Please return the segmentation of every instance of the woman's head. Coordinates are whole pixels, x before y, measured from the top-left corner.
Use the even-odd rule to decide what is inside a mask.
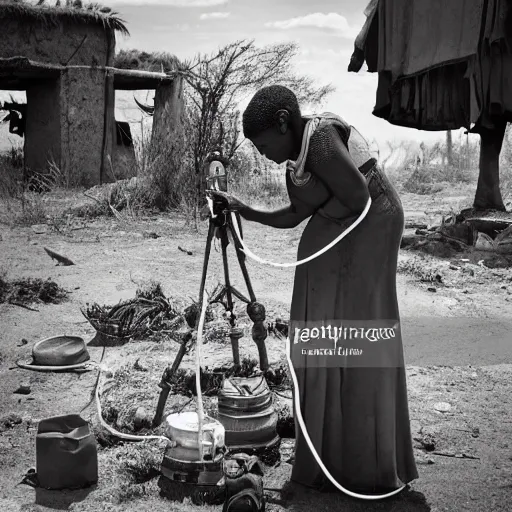
[[[251,100],[243,115],[243,129],[245,137],[251,140],[261,154],[278,163],[282,163],[288,159],[292,159],[298,155],[302,138],[302,132],[303,124],[299,105],[295,94],[285,86],[274,85],[260,89]]]

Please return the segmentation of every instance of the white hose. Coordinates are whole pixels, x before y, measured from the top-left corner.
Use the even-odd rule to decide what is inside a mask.
[[[352,497],[365,500],[378,500],[388,498],[401,492],[407,485],[405,485],[389,493],[381,495],[366,495],[355,493],[346,489],[335,480],[323,463],[314,446],[308,434],[307,429],[302,414],[300,406],[300,399],[298,382],[291,359],[290,351],[291,351],[289,338],[287,338],[286,345],[286,355],[291,374],[295,392],[295,408],[298,420],[302,433],[307,444],[317,463],[325,475],[337,489]]]
[[[314,458],[324,474],[338,490],[354,498],[365,500],[378,500],[388,498],[397,494],[403,490],[406,486],[404,485],[397,489],[389,493],[381,495],[366,495],[355,493],[346,489],[340,484],[336,480],[330,473],[323,463],[314,446],[309,436],[302,414],[300,404],[300,396],[298,383],[291,359],[290,350],[290,340],[288,336],[286,344],[286,355],[292,378],[295,392],[295,408],[299,425],[305,440]],[[371,205],[371,198],[369,198],[365,209],[355,221],[333,241],[322,249],[309,257],[294,263],[276,263],[264,260],[251,252],[246,246],[241,238],[237,219],[233,211],[231,212],[234,228],[238,239],[247,255],[258,262],[278,267],[294,267],[312,260],[324,253],[335,245],[356,227],[366,217]]]
[[[198,445],[200,461],[203,461],[203,432],[204,410],[202,398],[201,383],[200,379],[201,375],[201,350],[203,335],[203,331],[206,311],[208,303],[206,291],[204,291],[202,299],[202,307],[198,327],[196,345],[196,374],[195,378],[196,382],[197,404],[198,426]]]
[[[308,262],[320,256],[333,247],[347,235],[364,220],[372,204],[371,198],[369,197],[365,208],[356,220],[344,231],[336,238],[333,241],[317,252],[302,260],[289,263],[277,263],[265,260],[254,254],[245,244],[241,236],[237,218],[234,212],[231,212],[231,216],[235,232],[245,254],[259,263],[277,267],[294,267]]]
[[[196,384],[197,394],[198,422],[199,452],[202,461],[203,459],[202,439],[203,419],[203,409],[202,396],[200,382],[200,351],[203,335],[203,331],[206,309],[208,304],[206,291],[203,298],[203,304],[198,329],[196,353]],[[101,374],[102,370],[100,365],[97,366],[100,373],[100,379],[96,387],[95,394],[96,405],[98,417],[101,425],[114,436],[118,438],[130,441],[163,440],[172,445],[176,444],[171,440],[165,436],[153,435],[149,435],[145,436],[128,434],[120,432],[113,428],[103,419],[100,398],[102,385],[101,380]]]
[[[167,437],[163,436],[154,435],[142,436],[127,434],[118,431],[113,428],[103,419],[102,414],[100,398],[100,382],[97,384],[95,394],[98,417],[101,424],[104,428],[116,437],[122,439],[133,441],[160,440],[164,440],[168,443],[173,443]],[[101,365],[98,370],[101,372]]]

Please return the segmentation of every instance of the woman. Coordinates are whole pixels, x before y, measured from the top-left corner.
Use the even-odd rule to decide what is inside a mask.
[[[288,166],[285,178],[291,205],[274,212],[258,211],[227,194],[213,193],[223,199],[246,220],[278,228],[292,228],[311,217],[303,233],[298,250],[298,260],[304,259],[325,247],[356,220],[364,210],[370,196],[372,204],[364,220],[335,246],[320,256],[296,268],[290,318],[290,333],[294,332],[293,326],[316,325],[320,322],[351,322],[360,324],[391,320],[399,322],[396,288],[397,258],[404,225],[403,211],[399,197],[366,148],[364,139],[340,118],[329,113],[315,118],[303,117],[294,93],[283,86],[269,86],[258,91],[243,114],[244,135],[249,138],[261,154],[279,164],[298,159],[303,143],[309,143],[303,170]],[[412,449],[407,398],[406,380],[401,339],[397,336],[384,364],[366,358],[329,366],[328,361],[294,355],[293,362],[299,385],[301,410],[308,433],[324,465],[340,484],[351,491],[369,494],[392,491],[418,477]],[[321,488],[326,485],[326,478],[314,458],[298,428],[292,480],[307,486]]]

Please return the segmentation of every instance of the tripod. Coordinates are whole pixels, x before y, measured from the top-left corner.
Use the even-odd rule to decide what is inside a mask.
[[[224,271],[224,284],[220,291],[211,299],[209,303],[221,303],[229,313],[229,322],[231,327],[230,336],[233,358],[235,367],[240,365],[239,340],[243,334],[242,330],[236,327],[236,316],[234,312],[233,296],[247,304],[247,312],[253,323],[252,337],[258,348],[260,369],[265,372],[269,366],[265,342],[267,331],[264,324],[265,316],[265,307],[257,301],[245,262],[245,256],[233,226],[231,217],[228,211],[223,211],[214,218],[210,215],[203,265],[199,296],[198,312],[202,310],[204,293],[211,247],[214,236],[220,238]],[[153,428],[161,424],[165,405],[171,388],[171,379],[178,368],[186,352],[189,341],[183,341],[171,367],[165,369],[159,386],[161,390],[156,412],[153,422]],[[237,258],[250,298],[248,299],[231,285],[228,266],[227,249],[229,242],[229,232],[234,244]],[[199,321],[199,313],[195,323],[197,329]],[[241,227],[239,214],[237,213],[237,218]],[[240,226],[240,234],[243,235]]]

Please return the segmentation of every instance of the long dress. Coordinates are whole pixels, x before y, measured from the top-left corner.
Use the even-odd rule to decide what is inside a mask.
[[[373,114],[393,124],[425,130],[455,130],[464,126],[477,134],[484,129],[499,129],[504,121],[512,122],[512,40],[510,28],[512,24],[512,3],[508,0],[453,0],[448,3],[435,3],[418,0],[379,0],[375,14],[356,43],[364,50],[369,72],[378,72],[378,84]],[[408,30],[395,30],[407,26]]]
[[[380,492],[394,488],[418,478],[413,452],[409,418],[404,360],[401,338],[397,336],[394,344],[398,346],[397,364],[383,367],[373,364],[359,368],[357,364],[334,367],[321,367],[302,362],[298,365],[292,360],[298,380],[302,415],[310,437],[324,465],[341,485],[356,492]],[[372,322],[381,319],[399,319],[396,285],[397,258],[404,225],[404,213],[398,194],[374,160],[359,168],[367,179],[372,205],[365,219],[339,243],[321,256],[296,268],[290,318],[291,333],[295,325],[332,319]],[[287,173],[287,188],[292,203],[302,201],[320,206],[305,227],[298,249],[298,260],[308,257],[336,238],[355,218],[335,219],[325,212],[325,187],[318,183],[308,187],[296,186]],[[327,481],[301,433],[296,421],[295,459],[291,480],[310,487],[322,487]],[[337,127],[350,151],[349,139],[354,130],[339,118]]]

